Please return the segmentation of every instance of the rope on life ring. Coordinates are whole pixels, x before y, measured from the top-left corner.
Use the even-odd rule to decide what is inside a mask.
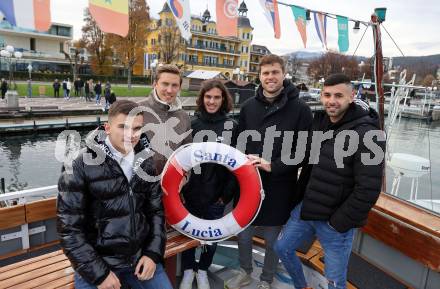
[[[182,146],[171,155],[166,164],[162,174],[161,185],[164,192],[163,200],[167,222],[178,231],[186,235],[203,243],[210,243],[222,241],[243,231],[247,226],[251,224],[258,214],[260,208],[264,197],[261,180],[258,170],[251,164],[245,154],[230,146],[221,143],[213,142],[203,142],[199,143],[193,143]],[[186,173],[190,171],[193,167],[203,163],[215,163],[227,167],[235,176],[238,180],[240,188],[240,197],[236,206],[231,212],[219,219],[215,220],[207,220],[196,217],[188,212],[182,202],[179,194],[182,182]]]

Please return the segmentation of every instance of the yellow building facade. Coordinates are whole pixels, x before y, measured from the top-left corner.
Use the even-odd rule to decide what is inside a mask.
[[[166,3],[159,14],[160,18],[151,20],[145,49],[148,56],[146,61],[151,64],[156,59],[158,63],[172,63],[177,65],[184,71],[205,70],[218,71],[222,73],[227,77],[231,79],[249,79],[252,35],[253,29],[247,16],[247,7],[243,0],[239,8],[238,28],[236,37],[224,37],[217,34],[215,22],[211,20],[210,12],[207,9],[202,16],[191,16],[191,27],[192,37],[189,42],[185,42],[181,37],[173,15],[170,9]],[[144,74],[151,74],[151,65],[146,65]]]

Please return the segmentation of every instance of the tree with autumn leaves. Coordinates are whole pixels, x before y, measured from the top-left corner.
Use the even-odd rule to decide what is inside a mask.
[[[99,27],[87,9],[85,9],[84,20],[85,24],[82,28],[82,41],[89,52],[91,57],[90,62],[93,73],[100,75],[112,75],[114,65],[121,65],[126,69],[128,78],[128,86],[131,90],[131,78],[136,65],[142,66],[143,55],[145,49],[144,45],[147,37],[147,31],[149,23],[149,8],[144,0],[131,0],[129,3],[129,31],[126,37],[122,37],[111,33],[104,33]]]
[[[126,37],[122,37],[114,34],[108,34],[107,37],[108,44],[112,47],[116,60],[126,68],[128,76],[128,88],[131,89],[131,79],[135,65],[142,65],[143,56],[144,54],[149,22],[149,9],[145,1],[146,0],[131,0],[129,3],[129,31]]]
[[[109,75],[113,73],[112,64],[112,55],[113,53],[111,48],[107,39],[107,34],[103,32],[99,27],[96,22],[91,15],[87,7],[84,11],[84,25],[82,28],[82,37],[81,41],[83,45],[88,51],[90,55],[90,63],[93,73],[99,75]]]
[[[343,72],[351,79],[357,79],[361,74],[357,59],[354,57],[347,56],[336,52],[329,51],[310,63],[308,73],[317,81],[322,78],[324,78],[331,74]],[[369,64],[368,67],[364,67],[362,72],[369,73]]]

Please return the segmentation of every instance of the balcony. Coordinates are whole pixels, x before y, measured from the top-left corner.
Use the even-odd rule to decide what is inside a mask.
[[[212,67],[227,68],[231,68],[231,69],[235,67],[234,65],[225,64],[215,63],[209,63],[199,62],[189,61],[191,62],[186,62],[186,65],[193,66],[208,66]]]
[[[187,45],[187,49],[198,50],[204,50],[204,51],[217,53],[224,54],[228,54],[236,56],[238,56],[241,54],[232,49],[220,48],[209,47],[205,45],[201,45],[197,44],[194,45]]]

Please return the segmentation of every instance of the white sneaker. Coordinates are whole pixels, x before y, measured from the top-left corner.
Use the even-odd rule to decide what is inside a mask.
[[[264,281],[260,281],[257,285],[257,287],[255,288],[260,289],[271,289],[271,285],[268,282]]]
[[[210,286],[208,278],[207,271],[202,270],[198,270],[197,274],[196,272],[196,277],[198,289],[210,289]]]
[[[179,289],[192,289],[192,284],[195,276],[195,272],[191,269],[187,269],[189,270],[185,270],[184,273]]]
[[[229,289],[238,289],[244,286],[249,285],[252,281],[251,275],[246,273],[241,267],[240,270],[238,274],[234,277],[230,279],[225,283],[225,287]]]

